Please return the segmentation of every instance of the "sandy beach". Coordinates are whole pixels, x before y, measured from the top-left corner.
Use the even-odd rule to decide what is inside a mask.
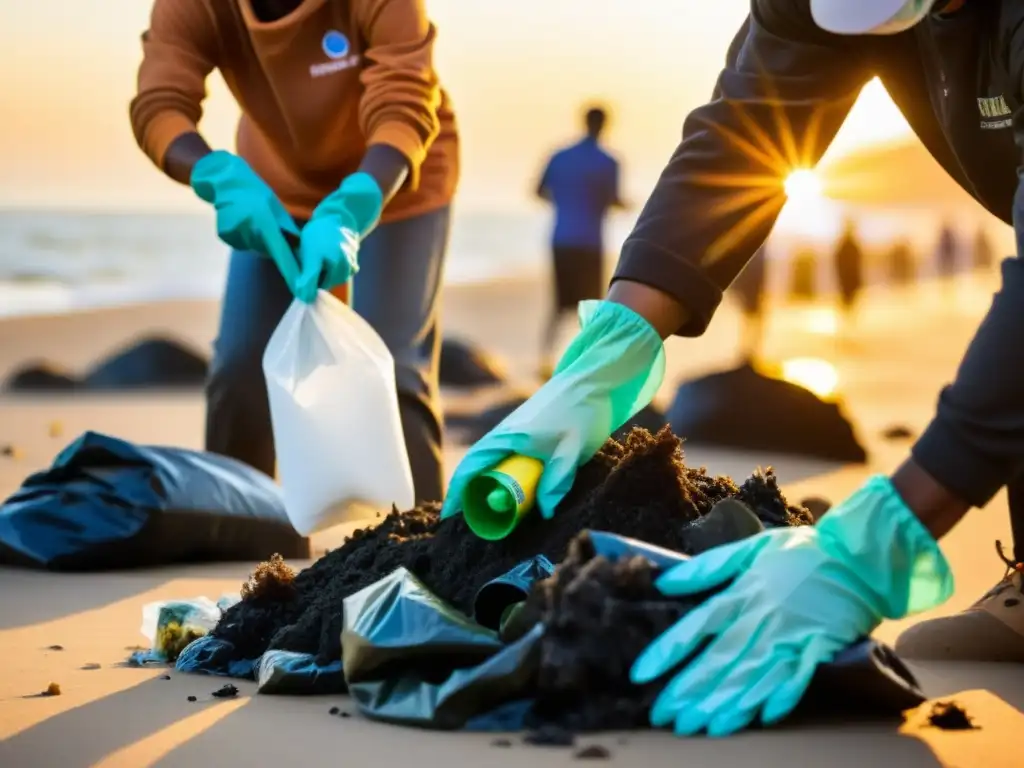
[[[491,765],[558,765],[572,762],[572,750],[527,748],[514,737],[512,749],[490,748],[491,735],[433,733],[328,716],[331,705],[355,710],[345,699],[254,697],[254,685],[243,685],[240,698],[220,701],[207,696],[220,682],[204,678],[122,666],[129,648],[145,641],[139,632],[142,605],[160,598],[212,597],[237,590],[251,566],[245,563],[82,576],[0,570],[0,766],[138,766],[190,762],[227,765],[271,765],[295,759],[399,765],[413,753],[421,766],[449,765],[457,758]],[[871,473],[891,470],[910,444],[884,440],[882,430],[897,422],[919,432],[929,420],[938,389],[949,378],[996,285],[995,276],[968,276],[957,287],[936,285],[898,292],[877,288],[867,295],[856,332],[843,342],[830,332],[830,313],[822,307],[781,307],[771,320],[766,348],[769,359],[822,358],[834,363],[846,408],[871,456],[867,466],[843,466],[784,456],[751,455],[692,445],[687,462],[743,478],[756,466],[774,465],[791,499],[817,495],[838,501]],[[883,766],[1020,766],[1015,734],[1024,726],[1024,668],[995,665],[912,664],[929,697],[958,695],[982,730],[947,733],[923,726],[916,715],[898,732],[892,725],[826,725],[747,734],[723,741],[679,740],[663,733],[607,734],[579,741],[607,745],[615,762],[661,766]],[[6,498],[28,473],[46,466],[67,441],[89,428],[139,442],[202,448],[203,400],[198,392],[126,395],[0,396],[0,443],[16,447],[15,457],[0,458],[0,494]],[[207,351],[216,328],[217,302],[166,302],[57,316],[14,318],[0,322],[0,378],[27,361],[46,358],[78,372],[137,336],[165,332]],[[479,344],[505,358],[515,381],[531,387],[546,293],[537,281],[523,279],[446,290],[445,332]],[[952,613],[970,604],[1003,574],[992,542],[1010,539],[1005,498],[1001,495],[985,510],[974,513],[943,542],[957,576],[957,595],[936,613]],[[681,379],[735,364],[739,314],[727,303],[702,339],[669,341],[669,374],[657,401],[665,405]],[[314,539],[316,550],[336,544],[346,533],[337,529]],[[883,624],[875,636],[890,642],[907,622]],[[449,472],[465,447],[449,443],[446,452]],[[52,681],[61,684],[62,696],[36,697]],[[451,407],[473,404],[448,392]]]

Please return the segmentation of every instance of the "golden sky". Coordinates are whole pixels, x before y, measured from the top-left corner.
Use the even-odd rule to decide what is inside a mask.
[[[642,201],[677,141],[685,113],[708,97],[734,32],[744,18],[749,0],[718,0],[712,3],[659,0],[522,0],[507,4],[488,0],[426,0],[440,31],[437,64],[443,81],[453,97],[463,131],[464,153],[460,209],[524,206],[546,152],[576,135],[580,102],[600,98],[617,112],[608,140],[624,164],[628,197]],[[198,208],[190,192],[163,178],[136,149],[126,118],[140,52],[139,35],[147,24],[148,0],[27,0],[2,0],[4,20],[0,33],[0,205],[86,207],[112,209]],[[834,147],[835,152],[904,135],[909,130],[877,82],[868,87]],[[218,78],[214,77],[203,130],[213,145],[231,148],[236,109]]]

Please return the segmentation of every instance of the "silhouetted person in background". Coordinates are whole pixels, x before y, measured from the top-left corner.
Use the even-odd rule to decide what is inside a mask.
[[[752,364],[760,358],[762,350],[765,320],[765,304],[767,273],[767,258],[765,246],[762,245],[733,282],[729,290],[739,302],[743,320],[741,329],[740,352],[745,362]]]
[[[803,247],[794,254],[790,265],[789,300],[796,302],[813,301],[817,295],[817,272],[818,256],[814,250],[808,247]]]
[[[940,232],[936,250],[936,272],[941,277],[953,277],[957,271],[957,244],[955,235],[950,225],[944,225]]]
[[[547,163],[536,191],[537,195],[554,205],[555,221],[551,240],[554,269],[555,304],[543,339],[541,373],[545,378],[551,374],[560,321],[567,312],[574,312],[580,301],[603,298],[605,291],[603,225],[608,210],[613,207],[625,207],[619,192],[619,163],[600,145],[600,137],[606,125],[608,115],[603,108],[593,107],[585,113],[585,136],[578,142],[555,153]]]
[[[979,227],[974,240],[972,256],[972,264],[975,270],[983,271],[989,271],[993,268],[995,259],[994,250],[984,228]]]
[[[909,243],[905,240],[899,240],[892,247],[886,259],[887,270],[890,283],[895,286],[905,286],[912,285],[916,278],[916,265],[913,251]]]
[[[855,224],[851,221],[847,221],[842,234],[836,246],[833,256],[833,261],[840,301],[840,307],[845,325],[849,324],[853,319],[857,301],[864,287],[864,251],[857,237]]]

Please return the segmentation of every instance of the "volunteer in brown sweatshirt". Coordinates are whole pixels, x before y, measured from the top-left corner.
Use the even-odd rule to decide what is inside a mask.
[[[172,179],[190,186],[216,209],[218,234],[233,250],[207,393],[206,449],[237,458],[267,473],[274,473],[275,455],[261,361],[264,347],[293,297],[312,302],[318,290],[342,285],[357,273],[352,306],[376,328],[394,355],[401,416],[419,501],[442,498],[441,431],[437,394],[439,293],[449,229],[449,208],[458,178],[458,140],[453,114],[432,65],[435,29],[426,16],[423,0],[155,0],[148,30],[142,36],[144,56],[129,114],[139,147]],[[198,131],[207,78],[217,68],[241,109],[236,154],[211,149]]]

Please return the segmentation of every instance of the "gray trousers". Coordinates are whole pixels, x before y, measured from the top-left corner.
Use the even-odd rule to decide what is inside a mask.
[[[353,309],[373,326],[394,356],[401,421],[412,470],[417,503],[441,500],[443,495],[442,422],[438,394],[438,364],[440,344],[439,301],[450,223],[448,206],[419,216],[378,226],[363,242],[360,252],[360,269],[354,280]],[[232,252],[222,308],[222,315],[207,384],[206,450],[235,458],[273,477],[276,460],[262,360],[269,339],[293,298],[272,261],[256,253]]]

